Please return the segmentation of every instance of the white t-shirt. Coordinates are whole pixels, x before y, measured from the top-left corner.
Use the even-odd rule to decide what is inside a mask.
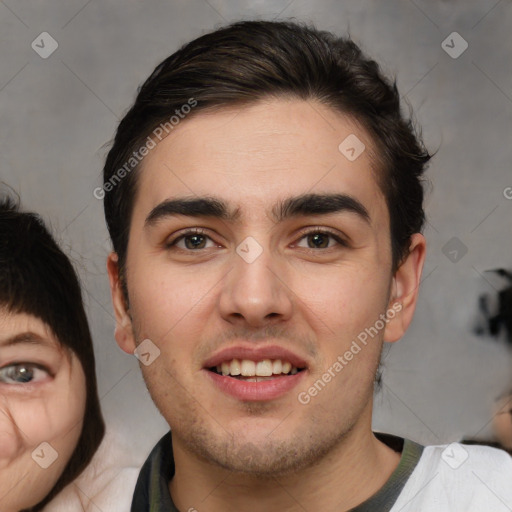
[[[384,434],[375,434],[393,449],[400,448],[402,452],[400,464],[385,485],[374,496],[355,508],[353,512],[512,512],[512,457],[504,451],[484,446],[455,444],[424,447],[411,441]],[[111,434],[107,434],[91,463],[81,476],[60,493],[52,502],[45,507],[44,512],[127,512],[131,511],[133,491],[141,468],[130,464],[131,457],[129,448],[121,444],[120,440]],[[139,486],[152,475],[146,473],[150,470],[160,472],[161,494],[169,493],[167,482],[172,475],[166,474],[166,470],[146,464],[146,470],[142,470],[139,480]],[[149,460],[164,449],[170,450],[169,443],[163,443],[170,433],[156,447]],[[154,510],[176,511],[169,495],[169,506],[158,500],[159,507]],[[172,457],[172,451],[163,458]]]
[[[466,445],[453,443],[449,445],[437,446],[428,446],[424,448],[421,457],[393,506],[390,512],[512,512],[512,457],[504,451],[484,446]]]

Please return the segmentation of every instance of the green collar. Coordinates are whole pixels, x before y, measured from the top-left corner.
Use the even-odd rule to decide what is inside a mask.
[[[157,444],[152,451],[141,470],[134,493],[131,512],[179,512],[173,503],[170,494],[168,485],[174,474],[175,470],[172,446],[172,437],[170,431]],[[394,450],[401,453],[401,459],[399,464],[383,487],[363,503],[354,508],[351,512],[389,512],[399,496],[421,457],[424,447],[412,441],[387,434],[375,433],[376,437]]]

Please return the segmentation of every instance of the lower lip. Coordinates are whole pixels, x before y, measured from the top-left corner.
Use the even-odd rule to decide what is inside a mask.
[[[303,370],[294,375],[276,377],[270,380],[266,380],[258,382],[249,382],[226,376],[221,375],[206,369],[204,370],[221,391],[239,400],[246,401],[266,401],[276,399],[284,395],[295,387],[303,378],[307,370]]]

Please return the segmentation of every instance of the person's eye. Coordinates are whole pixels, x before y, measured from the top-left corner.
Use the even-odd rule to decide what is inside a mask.
[[[183,250],[190,251],[205,249],[219,246],[211,238],[202,231],[197,229],[185,232],[166,244],[167,249],[175,247]]]
[[[331,232],[323,230],[314,230],[303,234],[298,241],[294,245],[298,247],[310,249],[328,249],[337,246],[347,246],[347,243],[339,236]]]
[[[0,368],[0,383],[11,384],[20,384],[35,383],[45,380],[50,376],[49,371],[39,365],[28,363],[20,363],[16,364],[13,364]]]

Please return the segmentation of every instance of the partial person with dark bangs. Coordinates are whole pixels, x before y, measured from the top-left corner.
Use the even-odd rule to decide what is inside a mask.
[[[0,199],[0,508],[2,512],[39,511],[67,485],[80,475],[89,463],[102,440],[105,428],[98,397],[92,341],[84,308],[78,278],[69,260],[56,243],[37,214],[21,212],[16,202],[6,195]]]
[[[112,433],[105,435],[105,427],[98,396],[93,345],[77,275],[69,259],[59,247],[39,216],[33,213],[20,211],[18,203],[4,193],[0,200],[0,512],[61,512],[86,511],[121,512],[128,508],[138,469],[130,466],[129,452]]]

